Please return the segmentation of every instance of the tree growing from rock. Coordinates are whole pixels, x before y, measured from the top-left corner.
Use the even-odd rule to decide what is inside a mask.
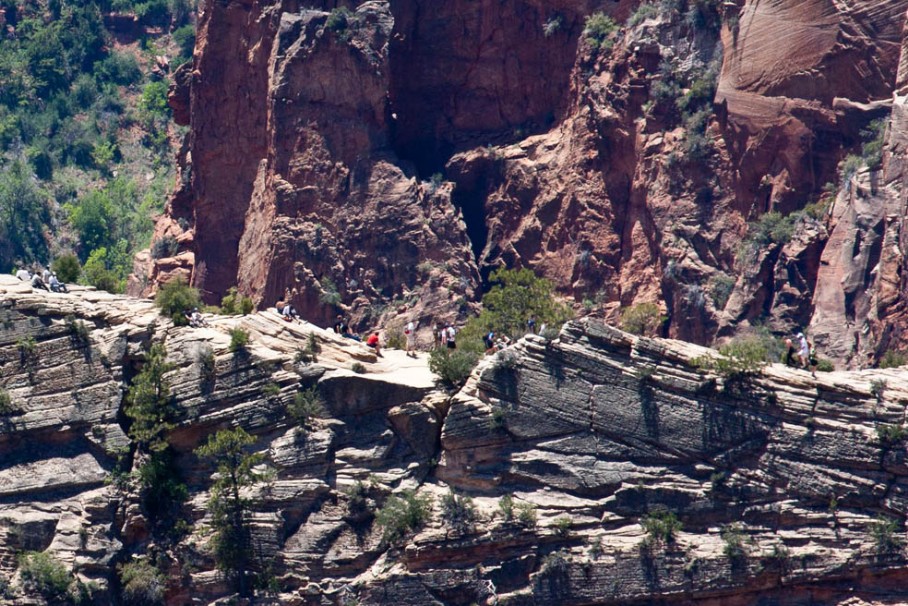
[[[267,480],[271,474],[256,469],[265,461],[264,453],[247,453],[247,449],[256,440],[241,428],[231,430],[222,430],[209,437],[207,443],[195,450],[197,456],[217,461],[217,470],[208,503],[212,518],[211,525],[214,531],[211,543],[217,567],[231,578],[239,595],[245,597],[252,594],[251,567],[255,557],[248,518],[252,510],[253,500],[241,495],[243,489]]]
[[[165,434],[175,426],[177,410],[170,395],[168,382],[164,376],[174,367],[166,361],[166,350],[162,344],[154,344],[149,351],[145,364],[128,391],[125,412],[132,422],[128,433],[136,445],[136,453],[139,464],[135,473],[142,491],[142,503],[152,522],[158,524],[168,518],[174,507],[186,499],[187,489],[180,476]],[[166,524],[166,528],[173,529],[172,525]]]

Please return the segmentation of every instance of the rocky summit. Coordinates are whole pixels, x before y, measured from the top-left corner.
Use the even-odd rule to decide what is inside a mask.
[[[122,573],[131,563],[149,558],[166,573],[153,597],[165,605],[237,603],[230,577],[215,555],[212,491],[218,462],[196,451],[222,429],[242,428],[251,436],[245,452],[258,454],[259,480],[242,488],[257,584],[254,604],[428,604],[592,605],[645,604],[896,604],[908,601],[904,521],[908,506],[905,421],[908,381],[902,369],[811,373],[777,364],[748,372],[718,373],[713,350],[678,341],[637,337],[592,320],[567,323],[553,339],[530,335],[504,351],[485,357],[462,390],[446,391],[429,371],[424,353],[412,358],[391,348],[378,357],[364,345],[303,322],[288,323],[272,310],[234,317],[207,315],[205,328],[177,327],[148,301],[73,287],[69,295],[36,291],[11,277],[0,277],[0,597],[7,604],[43,604],[20,554],[45,551],[93,604],[136,603],[135,585]],[[169,366],[162,379],[175,414],[162,435],[173,457],[171,473],[186,485],[165,529],[140,488],[145,456],[128,409],[157,343],[163,345]],[[293,407],[314,388],[323,409],[302,422]],[[405,518],[406,502],[422,508],[417,520]],[[233,343],[238,328],[249,334],[246,346]]]

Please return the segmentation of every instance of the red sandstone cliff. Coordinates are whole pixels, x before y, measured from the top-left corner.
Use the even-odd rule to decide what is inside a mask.
[[[178,119],[190,126],[180,187],[157,231],[181,236],[183,255],[155,262],[156,280],[184,270],[215,299],[233,284],[268,305],[288,289],[305,316],[324,322],[332,312],[333,283],[342,306],[363,322],[380,317],[387,303],[416,305],[422,317],[463,312],[479,285],[478,270],[502,263],[530,266],[556,282],[582,309],[615,320],[622,307],[653,300],[667,310],[669,335],[705,343],[757,322],[781,331],[809,326],[828,356],[862,365],[902,342],[903,131],[898,98],[904,81],[903,32],[908,0],[734,2],[669,0],[627,22],[641,3],[586,0],[424,3],[417,0],[361,3],[348,21],[289,1],[203,2],[194,64],[171,96]],[[840,183],[839,162],[849,153],[859,152],[863,128],[893,113],[881,170],[863,172],[831,193],[824,185]],[[771,210],[790,216],[791,236],[741,246],[760,216]],[[584,18],[603,10],[624,25],[598,50],[583,34]],[[791,214],[820,199],[820,212]]]

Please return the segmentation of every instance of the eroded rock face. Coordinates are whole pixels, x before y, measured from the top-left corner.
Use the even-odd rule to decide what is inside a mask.
[[[244,317],[209,317],[206,329],[175,328],[147,302],[79,289],[68,295],[37,292],[10,277],[0,277],[0,384],[11,400],[0,421],[0,579],[9,582],[12,603],[29,603],[15,574],[18,551],[46,551],[94,587],[95,603],[113,603],[117,563],[147,555],[167,576],[166,604],[222,603],[233,591],[210,555],[207,499],[215,465],[192,452],[218,429],[243,426],[275,475],[250,491],[252,532],[258,561],[268,561],[277,592],[258,598],[284,604],[344,603],[417,605],[455,603],[619,605],[631,602],[756,605],[771,599],[788,604],[811,598],[829,604],[898,603],[908,599],[902,531],[874,531],[880,515],[901,521],[908,511],[903,402],[908,396],[908,381],[901,370],[811,374],[777,365],[738,379],[706,372],[698,360],[715,352],[686,342],[635,337],[591,320],[567,324],[554,340],[529,335],[515,346],[484,359],[463,390],[453,395],[436,387],[423,355],[413,359],[391,349],[380,359],[362,345],[305,323],[287,323],[271,310]],[[179,415],[166,437],[189,495],[176,514],[187,524],[185,534],[163,538],[142,506],[134,479],[107,480],[115,470],[134,471],[142,461],[129,437],[124,397],[151,343],[163,342],[173,369],[164,376]],[[375,520],[376,510],[406,489],[435,499],[426,525],[389,546]],[[298,391],[315,385],[324,400],[325,414],[301,430],[286,411]],[[471,498],[477,521],[455,527],[441,502],[450,489]],[[641,525],[649,513],[671,511],[683,525],[668,541]],[[251,341],[246,351],[230,352],[230,329],[247,329]]]
[[[348,16],[326,2],[307,9],[287,0],[224,2],[203,2],[194,64],[180,73],[171,97],[177,119],[190,127],[177,190],[156,233],[179,238],[182,254],[150,262],[148,286],[187,274],[214,301],[232,285],[266,305],[286,294],[307,318],[325,325],[337,311],[351,312],[355,324],[461,319],[477,295],[480,272],[501,265],[528,266],[550,279],[583,310],[613,321],[628,305],[656,301],[667,315],[666,335],[705,344],[757,323],[785,332],[808,327],[828,356],[856,367],[874,362],[887,347],[901,348],[901,239],[903,30],[907,0],[678,2],[639,12],[640,2],[452,2],[430,7],[417,0],[360,2]],[[874,119],[892,117],[883,162],[851,186],[840,179],[839,162],[849,153],[860,153],[864,128]],[[793,224],[793,235],[774,240],[746,239],[761,215],[773,210],[789,216],[817,202]],[[623,25],[600,47],[583,34],[585,17],[600,9]]]

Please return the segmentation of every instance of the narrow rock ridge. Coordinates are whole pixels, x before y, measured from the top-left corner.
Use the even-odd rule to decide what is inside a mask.
[[[529,335],[511,349],[485,358],[461,392],[451,395],[436,387],[423,355],[414,360],[393,349],[380,358],[359,344],[305,323],[287,323],[271,310],[244,317],[210,317],[208,329],[176,328],[148,302],[79,288],[69,295],[37,292],[10,277],[0,277],[0,385],[11,397],[12,411],[0,417],[0,577],[16,584],[16,552],[45,549],[98,588],[97,603],[111,602],[117,563],[155,549],[148,521],[128,483],[108,481],[129,444],[122,399],[152,342],[162,342],[175,369],[166,375],[180,418],[168,437],[190,496],[183,509],[190,533],[165,550],[170,567],[167,604],[212,603],[230,593],[207,550],[207,494],[213,468],[191,452],[217,429],[241,426],[256,438],[253,449],[266,455],[277,476],[252,494],[254,541],[270,564],[278,588],[276,603],[447,604],[737,604],[822,602],[828,604],[895,603],[908,599],[904,551],[881,552],[872,531],[878,515],[903,523],[908,506],[904,430],[908,385],[904,370],[819,373],[816,379],[804,371],[774,365],[754,376],[734,381],[700,369],[700,359],[715,352],[683,342],[635,337],[591,320],[569,323],[553,341]],[[372,514],[393,494],[409,488],[436,498],[430,523],[396,547],[384,544]],[[443,520],[439,499],[450,488],[473,498],[481,520],[471,531],[455,532]],[[327,412],[308,432],[297,429],[285,410],[297,391],[317,385]],[[643,516],[656,511],[672,511],[684,526],[673,541],[644,543]],[[536,524],[504,519],[498,501],[507,494],[517,506],[535,506]],[[229,351],[229,330],[240,326],[251,334],[248,353]],[[347,490],[364,481],[366,509],[355,514]],[[211,352],[215,371],[206,377],[200,360]],[[317,343],[316,361],[297,355]]]

